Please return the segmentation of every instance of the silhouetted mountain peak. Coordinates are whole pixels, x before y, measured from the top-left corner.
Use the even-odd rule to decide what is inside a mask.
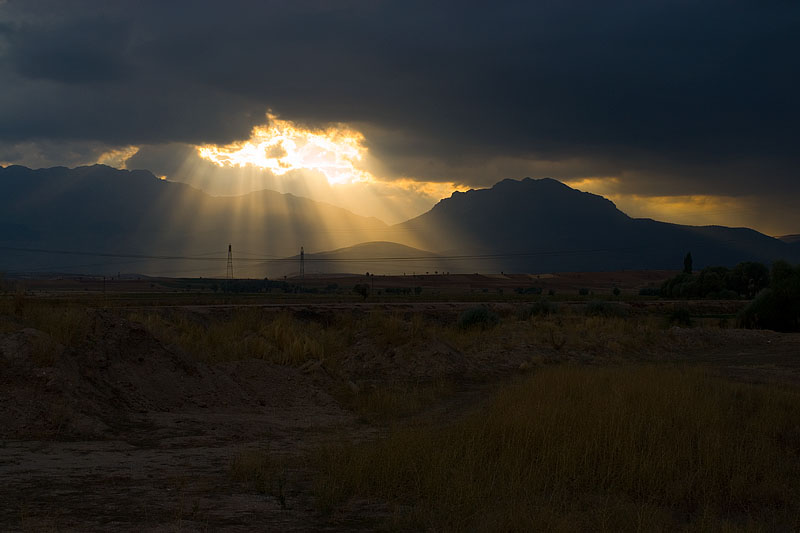
[[[474,189],[464,192],[457,192],[436,204],[430,212],[436,217],[458,213],[493,219],[510,217],[514,218],[518,215],[530,215],[532,211],[537,212],[537,216],[567,223],[585,222],[598,218],[616,220],[630,218],[617,209],[614,203],[604,197],[574,189],[552,178],[543,178],[539,179],[525,178],[521,180],[505,179],[486,189]]]
[[[690,250],[696,257],[697,265],[730,264],[745,260],[768,260],[796,255],[788,245],[749,229],[714,226],[696,227],[631,218],[602,196],[580,191],[551,178],[504,179],[490,188],[457,193],[437,204],[430,211],[397,227],[418,238],[417,246],[438,252],[487,254],[499,258],[496,265],[502,269],[523,271],[620,269],[635,268],[680,268],[680,257]]]

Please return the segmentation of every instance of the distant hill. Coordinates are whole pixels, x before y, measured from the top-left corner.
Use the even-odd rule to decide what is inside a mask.
[[[778,239],[789,244],[800,244],[800,234],[789,234],[791,235],[786,235],[777,237],[777,240]]]
[[[284,257],[295,254],[302,245],[308,250],[333,249],[375,239],[388,227],[378,219],[361,217],[341,208],[299,197],[265,190],[235,197],[214,197],[184,184],[160,180],[148,171],[127,171],[96,165],[71,169],[60,167],[36,170],[14,165],[0,169],[0,244],[0,270],[35,270],[106,273],[139,272],[147,274],[225,276],[225,259],[228,242],[233,244],[236,275],[263,277],[266,257]],[[7,248],[79,251],[108,256],[18,252]],[[191,256],[196,259],[153,259],[146,257],[114,257],[118,254],[169,257]]]
[[[439,258],[430,252],[392,242],[379,241],[363,243],[353,246],[325,252],[305,254],[305,275],[353,273],[362,274],[368,272],[378,274],[406,274],[444,271],[449,266],[447,260]],[[279,275],[296,275],[300,259],[298,254],[284,261],[268,265],[268,272]]]
[[[428,212],[397,226],[400,234],[416,237],[418,246],[446,255],[477,255],[485,257],[470,259],[481,271],[496,270],[529,272],[680,268],[685,254],[692,251],[695,266],[730,265],[747,260],[769,261],[780,258],[798,261],[800,253],[787,243],[746,228],[730,228],[719,226],[685,226],[629,217],[608,200],[600,196],[575,190],[554,179],[504,180],[487,189],[458,192],[441,201]]]

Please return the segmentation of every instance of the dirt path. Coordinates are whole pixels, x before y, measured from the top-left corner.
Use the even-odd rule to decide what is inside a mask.
[[[293,482],[286,487],[285,509],[274,496],[255,493],[251,487],[232,480],[229,473],[231,461],[246,449],[267,449],[275,456],[297,457],[328,440],[332,434],[374,439],[375,431],[357,422],[351,414],[313,401],[302,401],[309,391],[297,390],[294,406],[286,408],[264,408],[252,411],[203,409],[177,413],[153,413],[142,416],[137,425],[140,429],[132,428],[118,439],[69,441],[6,440],[0,449],[0,522],[5,530],[111,530],[118,531],[211,530],[250,531],[254,529],[290,531],[304,531],[310,529],[353,529],[359,524],[349,523],[334,527],[315,510],[308,487],[297,487],[309,475],[301,471],[286,473]]]
[[[754,383],[783,384],[800,386],[800,333],[778,333],[770,331],[746,330],[721,330],[710,336],[708,332],[700,329],[692,330],[688,329],[676,332],[676,336],[682,341],[683,348],[680,353],[670,358],[682,362],[703,364],[724,375],[743,381]]]

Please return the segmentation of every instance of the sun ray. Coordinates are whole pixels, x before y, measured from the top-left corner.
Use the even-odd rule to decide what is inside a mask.
[[[393,225],[418,215],[455,190],[467,190],[464,185],[450,181],[428,182],[406,177],[387,178],[379,175],[381,166],[368,152],[364,135],[347,124],[335,124],[324,128],[310,129],[267,112],[267,123],[253,127],[249,138],[226,145],[208,144],[194,147],[193,153],[212,176],[219,177],[214,169],[232,176],[248,189],[246,176],[268,175],[275,185],[268,188],[291,193],[345,208],[358,215],[376,218],[391,225],[383,226],[366,221],[357,224],[345,217],[332,221],[327,214],[306,212],[306,220],[313,220],[314,233],[310,235],[304,225],[286,228],[279,240],[295,243],[295,250],[272,250],[282,256],[295,255],[302,244],[308,253],[326,251],[317,246],[322,243],[338,248],[370,241],[391,241],[419,248],[425,241],[420,235],[431,233],[431,228],[414,229],[402,228]],[[248,225],[237,219],[237,229],[245,229]],[[286,208],[290,202],[288,198],[283,198]]]

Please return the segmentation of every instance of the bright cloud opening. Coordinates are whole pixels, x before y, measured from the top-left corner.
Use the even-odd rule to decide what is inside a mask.
[[[95,163],[111,166],[116,168],[125,169],[127,160],[129,159],[139,151],[139,147],[135,146],[128,146],[123,148],[113,149],[105,152],[100,155]]]
[[[374,181],[374,177],[368,171],[358,168],[358,164],[365,157],[367,150],[363,144],[364,136],[359,132],[340,125],[318,130],[304,129],[287,120],[282,120],[268,113],[269,124],[254,127],[249,139],[223,146],[213,145],[197,146],[199,156],[220,166],[237,167],[252,166],[270,171],[277,176],[293,170],[313,170],[322,173],[330,184],[343,184]]]

